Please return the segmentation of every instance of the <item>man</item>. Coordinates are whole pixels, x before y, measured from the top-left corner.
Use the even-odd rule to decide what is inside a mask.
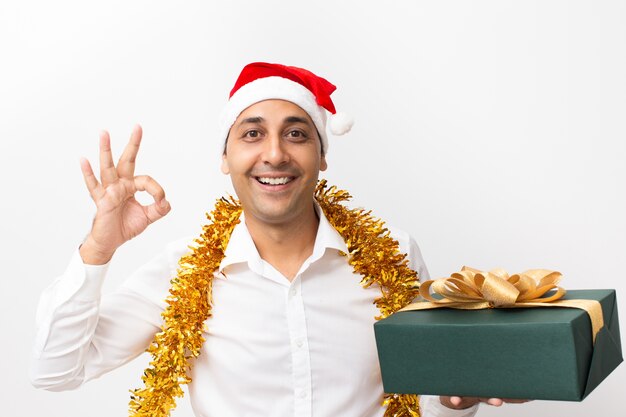
[[[221,139],[226,139],[221,170],[230,177],[243,211],[238,223],[195,243],[201,248],[212,238],[228,243],[222,255],[202,254],[220,266],[206,276],[208,293],[199,302],[209,301],[201,321],[203,339],[189,373],[193,381],[189,387],[192,405],[197,416],[382,416],[385,411],[372,325],[379,312],[373,301],[381,294],[377,286],[362,287],[343,254],[349,253],[346,243],[314,199],[319,172],[326,169],[326,112],[336,113],[330,95],[336,88],[324,79],[302,69],[274,64],[256,63],[245,66],[236,83],[222,117]],[[166,251],[131,276],[118,291],[101,299],[100,289],[108,264],[117,249],[171,210],[162,187],[149,176],[135,176],[134,169],[142,133],[137,126],[116,166],[113,161],[108,133],[100,136],[100,181],[86,159],[81,161],[83,176],[97,209],[92,229],[65,272],[43,295],[38,312],[38,331],[31,379],[36,386],[53,390],[72,389],[132,359],[147,349],[159,329],[171,278],[186,279],[185,270],[196,275],[199,270],[177,263],[189,250],[190,239],[171,244]],[[472,416],[480,400],[499,406],[503,400],[450,397],[422,397],[422,416]],[[406,233],[396,232],[397,250],[408,254],[409,264],[422,280],[429,277],[416,244]],[[338,134],[349,130],[349,123],[333,114],[330,129]],[[133,198],[137,191],[148,191],[155,203],[144,207]],[[157,386],[174,365],[147,372]],[[173,315],[172,329],[191,320],[184,314]],[[186,371],[188,352],[184,348],[180,358]],[[160,345],[168,359],[177,352]],[[170,308],[186,296],[178,296],[169,302]],[[137,393],[138,397],[153,395],[152,390]],[[221,222],[218,210],[213,224]]]

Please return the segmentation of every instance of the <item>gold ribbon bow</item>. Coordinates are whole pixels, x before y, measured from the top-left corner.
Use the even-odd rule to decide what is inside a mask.
[[[427,301],[412,303],[399,311],[421,310],[445,307],[472,310],[491,308],[559,307],[579,308],[586,311],[591,320],[593,339],[594,343],[597,334],[604,325],[601,304],[595,300],[560,300],[567,292],[562,288],[557,286],[562,276],[560,272],[541,269],[534,269],[510,276],[504,269],[497,269],[486,272],[467,267],[463,267],[461,271],[453,274],[448,278],[426,281],[420,285],[420,295]],[[431,287],[433,293],[441,295],[442,299],[434,298],[431,294]],[[544,296],[550,290],[556,290],[554,294]]]

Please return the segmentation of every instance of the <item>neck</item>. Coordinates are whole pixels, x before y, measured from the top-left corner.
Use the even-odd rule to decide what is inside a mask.
[[[312,205],[311,210],[305,215],[299,216],[292,221],[277,224],[267,223],[251,216],[246,216],[246,225],[258,251],[262,259],[269,263],[290,281],[294,279],[305,260],[312,254],[319,223],[319,219]]]

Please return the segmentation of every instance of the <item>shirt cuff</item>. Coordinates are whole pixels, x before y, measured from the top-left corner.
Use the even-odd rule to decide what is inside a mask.
[[[477,404],[466,409],[462,409],[458,410],[449,408],[444,405],[440,402],[439,396],[421,395],[420,398],[420,406],[422,410],[422,417],[471,417],[475,415],[478,409],[478,404]]]
[[[58,280],[55,290],[55,304],[59,305],[71,299],[78,301],[93,301],[100,299],[102,285],[109,267],[109,263],[102,265],[92,265],[84,264],[82,259],[78,250],[76,250],[73,255],[70,262],[62,276]]]
[[[71,302],[86,303],[99,303],[101,295],[101,289],[109,264],[93,266],[84,264],[78,250],[76,249],[64,273],[42,292],[36,314],[36,322],[39,329],[35,346],[43,347],[47,339],[51,320],[55,312],[60,308],[71,306]]]

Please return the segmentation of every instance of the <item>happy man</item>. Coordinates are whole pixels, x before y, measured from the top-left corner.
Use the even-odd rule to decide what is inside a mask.
[[[222,115],[220,139],[225,141],[221,170],[230,177],[243,211],[238,223],[213,237],[229,242],[223,253],[203,255],[220,266],[203,276],[210,295],[200,297],[209,303],[201,324],[205,325],[198,357],[191,361],[189,393],[197,417],[286,416],[381,416],[386,413],[373,329],[374,318],[381,313],[373,301],[381,295],[379,286],[364,287],[343,254],[351,252],[314,197],[320,171],[325,171],[328,145],[326,129],[327,112],[332,113],[331,130],[338,135],[349,130],[350,125],[337,117],[330,95],[336,88],[326,80],[300,68],[254,62],[243,69]],[[84,178],[97,210],[90,233],[72,259],[65,273],[44,292],[38,311],[38,329],[31,376],[34,386],[51,390],[73,389],[127,362],[144,352],[159,332],[171,278],[181,277],[179,259],[189,252],[190,238],[169,244],[166,250],[132,275],[115,293],[101,296],[100,289],[114,251],[171,211],[163,189],[153,178],[133,173],[142,133],[137,126],[116,166],[113,161],[109,136],[105,131],[100,138],[100,179],[96,178],[88,160],[80,162]],[[421,409],[422,416],[472,416],[481,401],[500,406],[500,399],[422,396]],[[393,232],[398,251],[407,254],[408,265],[423,281],[429,277],[416,244],[405,232]],[[134,197],[138,191],[148,191],[155,203],[143,207]],[[188,319],[178,315],[172,323],[174,330]],[[142,408],[144,415],[161,415]]]

